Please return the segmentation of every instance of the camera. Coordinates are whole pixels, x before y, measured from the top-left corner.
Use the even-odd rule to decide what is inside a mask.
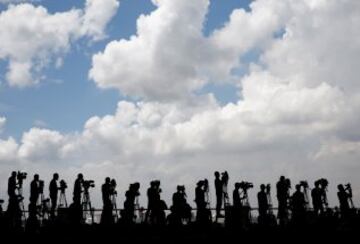
[[[351,189],[351,185],[352,184],[349,183],[345,184],[345,189]]]
[[[253,188],[253,183],[243,181],[239,183],[239,187],[243,189],[243,190],[247,190],[251,188]]]
[[[321,188],[325,188],[323,189],[327,188],[328,184],[328,180],[324,178],[320,178],[322,179],[317,180],[317,183],[323,187]]]
[[[91,188],[95,187],[95,185],[94,180],[84,180],[83,182],[83,186],[85,189],[89,189],[91,186]]]
[[[18,171],[17,176],[18,183],[21,187],[23,183],[24,178],[25,180],[27,176],[27,173],[25,172]]]
[[[66,188],[67,190],[67,183],[63,180],[61,180],[60,183],[60,189],[63,193],[65,190]]]
[[[304,188],[308,188],[309,186],[307,181],[300,181],[300,186],[302,186]]]

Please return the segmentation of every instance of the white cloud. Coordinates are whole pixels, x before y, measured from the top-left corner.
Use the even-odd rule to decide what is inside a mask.
[[[6,75],[7,82],[12,86],[21,87],[37,84],[40,80],[40,74],[44,67],[58,63],[59,58],[66,54],[70,48],[72,43],[82,37],[88,37],[94,40],[104,37],[104,32],[107,24],[114,15],[119,5],[118,0],[87,0],[85,9],[72,9],[66,12],[50,13],[44,7],[27,4],[9,5],[8,8],[0,13],[0,59],[9,61],[8,71]],[[95,7],[97,11],[93,11]]]

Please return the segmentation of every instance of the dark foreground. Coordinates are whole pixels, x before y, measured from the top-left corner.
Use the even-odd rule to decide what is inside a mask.
[[[247,243],[255,241],[285,243],[320,241],[333,241],[357,243],[357,240],[360,236],[360,225],[358,221],[343,223],[315,223],[304,226],[295,226],[290,224],[285,227],[275,226],[261,226],[257,224],[253,224],[246,228],[234,227],[213,223],[207,226],[200,226],[195,223],[181,226],[151,226],[147,224],[141,224],[123,225],[120,223],[112,225],[105,225],[95,224],[89,225],[85,224],[77,225],[70,224],[48,223],[35,232],[3,228],[0,231],[1,240],[9,240],[1,243],[55,243],[71,243],[75,242],[88,243],[103,243],[107,242],[116,243],[205,243]]]

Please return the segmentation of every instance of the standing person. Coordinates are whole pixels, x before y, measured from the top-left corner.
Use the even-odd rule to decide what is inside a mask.
[[[268,196],[266,191],[266,187],[263,183],[262,185],[261,183],[260,190],[257,195],[258,203],[259,213],[259,217],[260,219],[264,219],[267,215],[269,208]]]
[[[16,197],[17,182],[16,179],[17,175],[16,171],[13,171],[11,175],[8,180],[8,191],[9,201],[15,199],[13,198],[17,198]]]
[[[283,176],[282,175],[276,185],[277,192],[278,206],[278,216],[280,223],[280,225],[283,225],[287,222],[288,218],[288,203],[289,195],[290,181],[288,180]]]
[[[34,204],[35,205],[37,204],[40,193],[39,176],[38,174],[35,174],[33,180],[30,185],[30,204]]]
[[[83,176],[80,172],[80,174],[78,174],[77,178],[74,183],[73,197],[73,201],[76,206],[81,206],[81,195],[83,191],[82,188],[83,180]]]
[[[315,181],[314,184],[315,188],[312,189],[311,194],[313,207],[315,215],[318,215],[323,213],[324,212],[323,203],[322,194],[322,190],[320,187],[320,183],[319,181]]]
[[[293,223],[302,224],[305,219],[306,207],[306,202],[304,193],[301,190],[301,185],[299,184],[297,184],[295,188],[296,188],[296,190],[294,194],[293,194],[291,198],[292,214],[292,220],[295,222]]]
[[[113,223],[112,212],[111,192],[111,181],[110,177],[106,177],[105,179],[105,183],[103,184],[101,188],[102,192],[103,207],[103,211],[101,217],[101,223],[104,224],[109,224]]]
[[[220,178],[220,174],[217,170],[214,174],[215,176],[215,181],[214,181],[216,193],[216,221],[219,217],[220,218],[225,216],[221,215],[221,211],[223,195],[223,184]]]
[[[59,177],[58,173],[54,173],[53,175],[53,179],[50,182],[49,189],[51,204],[51,217],[54,218],[55,216],[55,211],[57,207],[58,191],[60,189],[57,184]]]
[[[350,211],[350,203],[349,205],[350,200],[352,197],[352,190],[349,183],[348,188],[346,188],[341,184],[339,184],[338,187],[338,191],[337,195],[339,200],[341,217],[344,218],[345,218],[349,217]]]

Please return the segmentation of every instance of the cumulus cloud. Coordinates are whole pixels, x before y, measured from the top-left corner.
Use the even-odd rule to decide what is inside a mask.
[[[114,114],[89,118],[81,132],[65,134],[52,130],[34,128],[23,134],[20,144],[12,139],[1,141],[12,153],[0,152],[0,157],[12,157],[25,169],[49,174],[49,170],[58,170],[71,179],[80,171],[100,183],[107,174],[118,179],[122,192],[130,181],[141,181],[143,193],[150,179],[161,178],[165,184],[163,188],[167,200],[177,184],[186,183],[190,200],[193,196],[193,187],[198,179],[206,177],[212,178],[212,171],[229,169],[231,181],[248,180],[257,184],[269,182],[273,183],[280,174],[288,175],[296,182],[305,178],[312,181],[319,177],[327,177],[330,181],[330,198],[332,205],[336,205],[335,184],[350,181],[359,186],[358,168],[360,135],[357,128],[360,120],[360,99],[358,93],[359,64],[356,57],[359,53],[360,4],[351,0],[314,1],[310,0],[293,1],[259,0],[253,1],[249,12],[239,9],[234,11],[224,26],[205,37],[202,32],[209,1],[153,0],[158,9],[148,15],[139,16],[137,34],[129,39],[110,42],[104,51],[93,56],[93,66],[89,74],[100,87],[115,87],[125,94],[145,99],[136,102],[120,101]],[[191,93],[216,77],[229,77],[238,87],[241,100],[221,106],[211,94],[200,96]],[[259,60],[253,60],[246,75],[238,76],[231,71],[243,64],[243,56],[255,49],[261,50]],[[359,199],[359,187],[354,190],[355,201]]]
[[[10,86],[23,87],[39,83],[42,76],[41,71],[49,65],[58,63],[62,56],[69,51],[71,44],[80,38],[87,37],[94,40],[98,40],[104,37],[104,32],[107,24],[114,15],[119,5],[118,0],[87,0],[85,9],[72,9],[66,12],[50,13],[42,6],[36,6],[27,3],[15,5],[9,5],[7,9],[0,12],[0,58],[9,62],[6,79]]]

